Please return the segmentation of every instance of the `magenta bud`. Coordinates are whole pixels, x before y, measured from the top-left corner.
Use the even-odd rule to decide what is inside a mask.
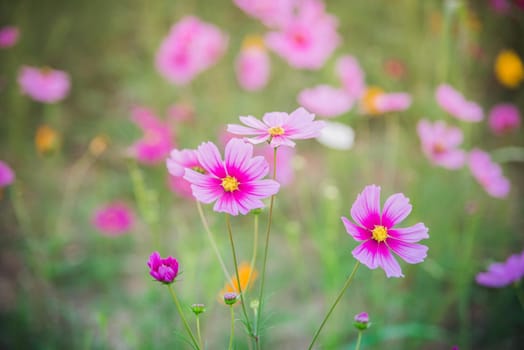
[[[238,294],[237,294],[233,292],[229,292],[229,293],[224,294],[224,302],[228,305],[233,305],[237,302],[238,298]]]
[[[357,314],[354,319],[354,325],[357,329],[361,331],[365,330],[370,327],[371,323],[369,321],[369,317],[368,313],[364,312],[360,312],[362,313]]]

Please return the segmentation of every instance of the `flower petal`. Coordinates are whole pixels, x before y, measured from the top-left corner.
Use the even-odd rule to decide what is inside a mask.
[[[266,198],[275,194],[278,192],[280,185],[279,183],[273,180],[266,179],[264,180],[260,180],[241,184],[239,188],[241,192],[253,197],[260,199]]]
[[[206,142],[201,144],[198,148],[198,159],[203,168],[208,172],[215,176],[219,178],[226,178],[226,172],[222,161],[221,156],[216,145],[211,142]]]
[[[352,255],[359,261],[366,266],[371,269],[377,269],[378,265],[376,257],[378,247],[378,243],[371,239],[362,243],[358,246],[352,251]]]
[[[365,187],[363,191],[358,196],[351,209],[351,215],[355,222],[368,229],[373,230],[375,225],[380,225],[380,187],[375,185],[370,185]]]
[[[395,239],[400,240],[404,242],[413,243],[420,241],[420,240],[429,238],[428,232],[428,228],[422,223],[418,223],[414,225],[406,228],[397,228],[388,230],[388,236]]]
[[[207,175],[204,175],[190,169],[186,169],[185,172],[184,179],[191,183],[191,187],[193,195],[198,201],[205,203],[210,203],[214,201],[221,196],[225,192],[221,186],[221,180],[216,178],[211,177]]]
[[[354,224],[345,217],[341,217],[341,219],[343,223],[348,234],[350,234],[354,239],[358,241],[362,241],[370,239],[371,237],[370,231],[367,230],[359,226]]]
[[[390,228],[401,222],[411,213],[412,207],[409,203],[409,199],[401,193],[397,193],[389,197],[386,201],[384,205],[382,216],[382,225],[386,227],[386,228]]]
[[[388,278],[393,277],[404,277],[401,270],[400,266],[395,258],[391,253],[389,249],[386,244],[379,243],[376,255],[377,264],[384,270]]]
[[[394,252],[402,258],[405,262],[412,264],[423,262],[427,255],[428,247],[424,245],[404,242],[399,240],[388,238],[386,241],[387,246]]]
[[[222,196],[218,198],[213,208],[214,211],[227,213],[231,215],[235,216],[239,214],[239,208],[236,202],[234,197],[231,192],[224,192]]]
[[[239,180],[237,176],[244,173],[249,161],[252,157],[253,153],[253,145],[246,143],[240,139],[232,138],[227,144],[225,148],[225,155],[224,160],[228,175],[235,176]]]

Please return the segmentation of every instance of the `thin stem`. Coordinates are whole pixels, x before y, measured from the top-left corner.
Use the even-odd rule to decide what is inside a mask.
[[[231,317],[231,328],[229,345],[228,349],[231,350],[233,349],[234,331],[234,323],[235,319],[234,314],[234,309],[233,305],[230,305]]]
[[[362,331],[360,329],[358,333],[357,341],[356,345],[355,350],[359,350],[360,348],[362,335]]]
[[[222,258],[219,250],[215,241],[214,236],[209,227],[209,225],[205,216],[200,202],[196,201],[198,211],[200,218],[208,237],[210,243],[213,249],[221,267],[225,275],[227,281],[232,281],[231,275],[230,275]]]
[[[257,316],[256,325],[257,327],[255,331],[257,350],[259,346],[259,339],[258,334],[260,322],[259,322],[261,313],[262,315],[263,298],[266,270],[268,252],[270,232],[271,231],[272,217],[275,195],[272,195],[270,201],[267,230],[266,231],[266,235],[264,251],[263,265],[262,269],[260,290],[259,297],[259,308]],[[274,148],[273,167],[273,180],[277,179],[276,178],[277,164],[277,149],[279,148]]]
[[[360,261],[357,261],[351,273],[345,283],[339,294],[323,320],[319,328],[315,334],[308,348],[310,350],[311,350],[320,333],[331,314],[338,303],[347,289],[350,285],[357,270],[360,265]]]
[[[514,284],[515,292],[516,294],[520,304],[524,311],[524,295],[519,287],[518,283],[516,283]]]
[[[247,281],[246,286],[249,286],[250,284],[253,271],[254,271],[257,254],[258,246],[258,219],[259,215],[255,213],[254,218],[254,237],[253,250],[252,257],[250,265],[250,269]]]
[[[199,315],[196,315],[196,321],[197,335],[198,341],[202,349],[203,348],[204,348],[201,335],[200,324],[200,320]]]
[[[226,214],[226,223],[230,241],[232,252],[237,283],[238,288],[238,292],[240,296],[242,309],[245,319],[249,334],[252,335],[252,330],[251,326],[245,306],[244,298],[242,288],[240,281],[238,266],[232,232],[230,220],[228,214]]]
[[[168,287],[169,290],[177,308],[181,318],[183,322],[183,324],[193,343],[193,344],[197,350],[201,350],[199,344],[196,340],[191,329],[188,324],[181,307],[179,301],[173,288],[171,284],[169,284]]]

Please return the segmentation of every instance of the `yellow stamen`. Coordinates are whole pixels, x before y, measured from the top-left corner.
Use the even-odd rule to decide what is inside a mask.
[[[228,192],[232,192],[236,190],[238,190],[239,184],[238,180],[237,179],[229,175],[222,179],[222,183],[221,184],[225,191]]]
[[[378,242],[382,242],[385,241],[388,236],[387,232],[387,228],[383,226],[379,225],[375,225],[375,227],[372,231],[372,238]]]
[[[363,96],[360,102],[360,107],[363,113],[371,115],[377,115],[382,114],[376,104],[376,100],[379,96],[384,94],[384,92],[381,88],[372,86],[365,91]]]
[[[275,126],[268,129],[268,133],[272,136],[278,136],[284,134],[285,131],[284,130],[281,126]]]

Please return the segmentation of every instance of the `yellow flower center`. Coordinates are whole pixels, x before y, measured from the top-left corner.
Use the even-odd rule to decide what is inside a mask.
[[[372,86],[367,89],[364,94],[361,100],[360,105],[362,112],[366,114],[373,115],[378,115],[382,113],[378,108],[376,104],[376,100],[379,96],[384,94],[384,91],[380,88]]]
[[[284,130],[281,126],[275,126],[268,129],[268,133],[272,136],[278,136],[284,134],[285,131]]]
[[[383,226],[379,225],[375,225],[375,227],[372,231],[372,238],[378,242],[382,242],[385,241],[388,236],[387,233],[387,228],[386,228]]]
[[[237,179],[229,175],[222,179],[221,187],[222,186],[226,192],[232,192],[236,190],[238,190],[239,184],[238,180]]]

